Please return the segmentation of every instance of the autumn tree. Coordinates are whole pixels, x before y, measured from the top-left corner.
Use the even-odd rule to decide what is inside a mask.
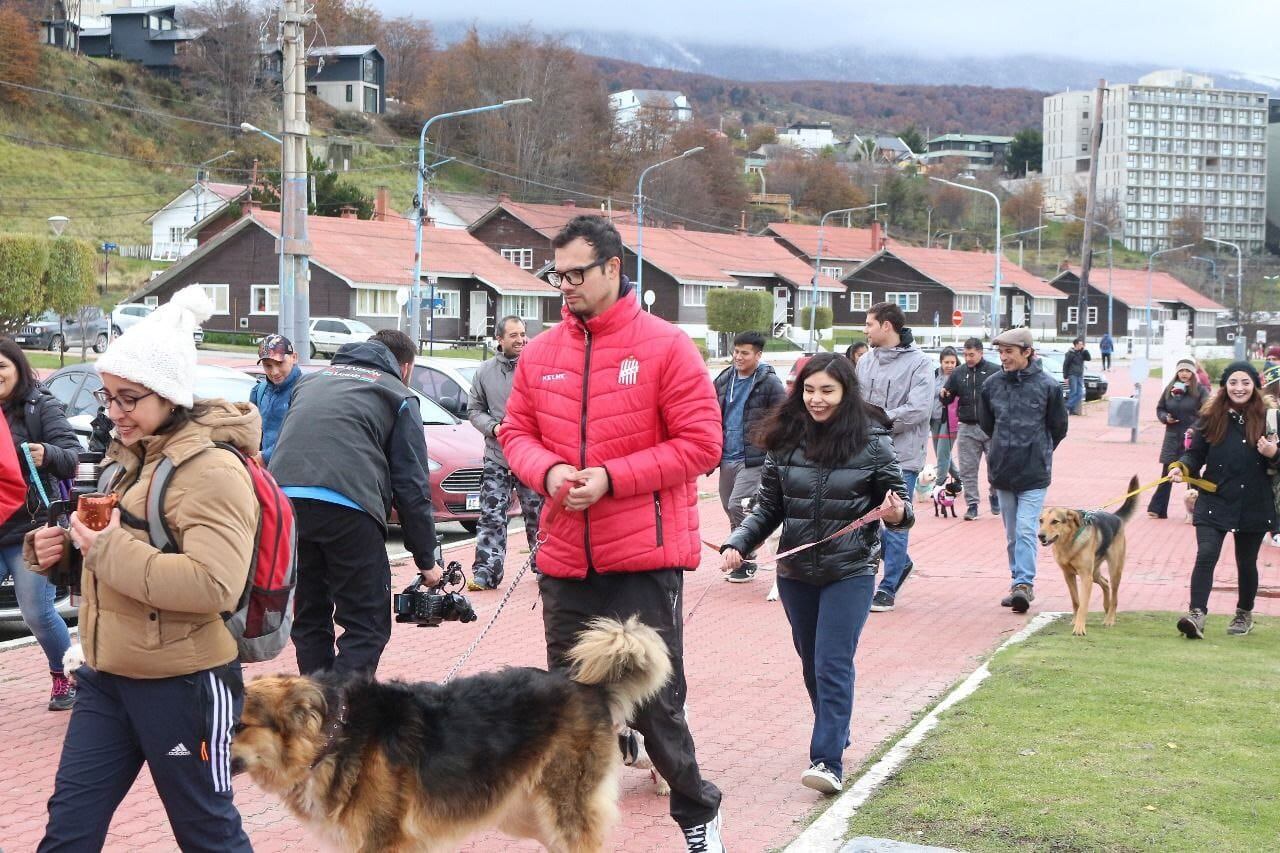
[[[748,151],[754,151],[763,145],[768,144],[776,144],[778,140],[776,129],[771,125],[755,125],[751,130],[747,139],[746,146]]]
[[[417,105],[425,95],[435,43],[433,30],[428,22],[408,15],[385,21],[381,37],[377,43],[386,58],[386,70],[388,94],[400,101]]]
[[[1006,219],[1014,226],[1013,230],[1017,231],[1035,227],[1038,224],[1043,204],[1043,189],[1038,181],[1033,181],[1003,202],[1003,213]]]
[[[30,19],[14,6],[0,3],[0,68],[6,81],[27,86],[39,86],[40,70],[40,49],[38,40]],[[6,102],[19,105],[29,105],[31,101],[30,93],[10,86],[0,87],[0,103]]]
[[[701,146],[704,150],[653,172],[646,182],[646,197],[651,203],[646,211],[654,213],[654,219],[672,224],[692,219],[695,229],[701,223],[723,227],[737,227],[746,204],[747,189],[739,162],[728,139],[702,128],[686,127],[676,132],[669,141],[669,152],[673,154]]]
[[[204,34],[179,58],[179,66],[186,71],[194,89],[214,102],[228,125],[236,126],[248,118],[253,109],[255,99],[263,93],[264,71],[261,59],[259,34],[263,25],[268,23],[271,15],[269,8],[255,0],[201,0],[185,10],[184,18],[186,25],[204,29]]]

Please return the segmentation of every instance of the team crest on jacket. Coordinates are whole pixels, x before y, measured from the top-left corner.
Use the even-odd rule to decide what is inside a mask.
[[[632,385],[636,384],[639,368],[639,362],[633,355],[623,360],[620,365],[618,379],[619,385]]]

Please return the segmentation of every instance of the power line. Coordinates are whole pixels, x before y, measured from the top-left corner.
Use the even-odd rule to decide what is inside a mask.
[[[118,110],[170,120],[183,121],[207,126],[240,131],[239,127],[220,122],[209,121],[120,104],[111,103],[41,88],[29,86],[6,80],[0,80],[0,86],[44,94]]]

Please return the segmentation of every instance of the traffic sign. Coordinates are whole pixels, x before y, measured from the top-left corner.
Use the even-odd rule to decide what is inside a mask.
[[[112,242],[104,242],[102,245],[102,251],[107,252],[114,251],[118,249],[118,245]]]
[[[964,312],[958,309],[952,312],[952,325],[958,328],[963,325],[964,319]]]
[[[445,308],[445,299],[438,297],[431,301],[433,310],[439,310]]]

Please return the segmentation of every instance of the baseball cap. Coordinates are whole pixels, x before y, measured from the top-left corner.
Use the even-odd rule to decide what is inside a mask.
[[[1280,360],[1280,345],[1272,345],[1266,350],[1266,359],[1275,359]]]
[[[295,353],[293,345],[289,339],[279,334],[269,334],[260,341],[258,349],[258,363],[267,358],[281,360],[286,356]]]
[[[992,343],[997,346],[1002,345],[1011,345],[1026,348],[1031,348],[1035,345],[1030,330],[1025,328],[1013,328],[1003,332],[994,339]]]

